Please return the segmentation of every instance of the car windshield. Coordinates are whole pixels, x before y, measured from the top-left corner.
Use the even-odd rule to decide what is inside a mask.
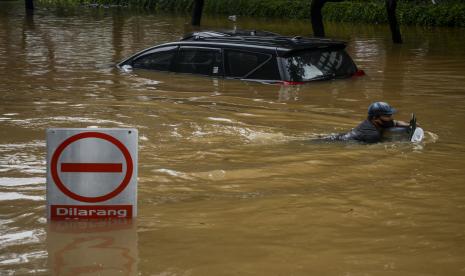
[[[297,52],[283,59],[284,66],[287,76],[287,80],[292,81],[306,81],[324,79],[351,77],[356,71],[356,67],[349,55],[342,49],[333,50],[324,49],[320,50],[310,50]]]

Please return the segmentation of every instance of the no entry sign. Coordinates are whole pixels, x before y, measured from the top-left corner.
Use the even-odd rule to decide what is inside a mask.
[[[47,202],[48,218],[53,220],[58,219],[128,218],[136,216],[137,208],[136,204],[137,198],[137,151],[138,133],[136,129],[88,129],[71,128],[67,129],[47,129]]]

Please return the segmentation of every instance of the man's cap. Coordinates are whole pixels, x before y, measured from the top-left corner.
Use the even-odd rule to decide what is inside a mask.
[[[397,110],[390,106],[388,103],[384,102],[375,102],[371,104],[368,109],[368,115],[370,116],[374,116],[391,115],[397,112]]]

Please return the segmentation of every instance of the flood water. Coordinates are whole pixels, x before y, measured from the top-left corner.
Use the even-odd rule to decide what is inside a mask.
[[[104,9],[83,8],[75,10],[39,8],[33,17],[25,17],[22,3],[0,1],[0,274],[91,275],[465,275],[465,49],[465,29],[402,27],[404,45],[392,45],[388,27],[341,24],[328,24],[327,35],[348,40],[348,51],[367,76],[361,78],[321,82],[300,86],[283,86],[164,73],[138,72],[124,73],[115,68],[115,64],[133,53],[155,44],[176,40],[189,29],[189,15],[161,15]],[[133,127],[139,130],[138,218],[132,221],[98,222],[48,223],[45,215],[46,167],[45,130],[51,127]],[[368,104],[378,100],[387,101],[399,110],[395,118],[408,121],[411,113],[415,113],[426,134],[423,143],[383,143],[371,145],[316,143],[311,137],[349,130],[365,118]],[[284,34],[310,35],[310,22],[239,18],[237,27],[262,29]],[[231,28],[233,24],[224,17],[204,17],[204,28]]]

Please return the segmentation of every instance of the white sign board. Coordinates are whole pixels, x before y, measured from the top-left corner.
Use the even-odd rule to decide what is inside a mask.
[[[127,218],[135,217],[137,213],[137,189],[138,133],[136,129],[123,129],[57,128],[47,129],[47,208],[48,218],[54,220],[64,219]]]

